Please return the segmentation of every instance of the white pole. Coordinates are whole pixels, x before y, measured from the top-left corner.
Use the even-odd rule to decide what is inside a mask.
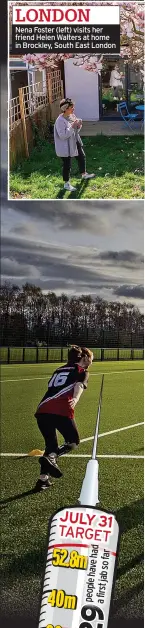
[[[96,455],[97,447],[98,437],[99,425],[101,409],[102,401],[103,384],[104,382],[104,375],[103,373],[102,380],[100,394],[98,409],[97,416],[96,428],[94,438],[93,448],[92,453],[92,459],[96,459]]]
[[[101,409],[102,401],[102,396],[104,379],[104,375],[103,373],[102,380],[98,407],[96,427],[95,431],[93,447],[92,456],[91,460],[87,464],[85,476],[83,482],[79,499],[79,503],[85,506],[95,506],[99,502],[98,489],[99,484],[98,480],[99,468],[98,462],[96,458],[97,445],[98,437],[99,425]]]

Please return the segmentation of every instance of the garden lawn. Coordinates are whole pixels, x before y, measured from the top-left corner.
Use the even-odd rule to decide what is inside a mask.
[[[24,159],[10,172],[10,188],[9,197],[15,199],[19,198],[36,199],[100,199],[124,198],[128,199],[143,198],[144,194],[143,150],[143,137],[139,135],[135,136],[113,136],[111,137],[100,135],[94,137],[90,137],[83,138],[84,149],[86,153],[87,161],[87,171],[96,173],[96,177],[92,180],[86,181],[82,181],[79,175],[76,160],[72,159],[72,165],[71,182],[76,188],[76,192],[70,193],[63,188],[61,159],[57,158],[55,154],[54,144],[45,140],[32,150],[29,159]]]

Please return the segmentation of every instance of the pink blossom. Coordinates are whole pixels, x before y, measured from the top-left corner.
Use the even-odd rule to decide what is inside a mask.
[[[121,46],[120,55],[125,61],[129,60],[132,65],[139,69],[143,66],[144,48],[144,38],[143,34],[144,24],[144,8],[142,2],[124,2],[120,2],[121,30]],[[75,60],[74,61],[75,65],[79,65],[87,71],[91,71],[100,74],[103,62],[103,58],[95,55],[95,59],[93,63],[91,54],[86,55],[58,54],[52,53],[54,54],[32,54],[24,55],[23,58],[33,65],[40,69],[47,67],[52,67],[53,68],[57,67],[59,62],[75,56]],[[12,21],[12,6],[16,5],[23,6],[24,2],[15,1],[9,2],[10,10],[10,18]],[[99,5],[104,7],[110,5],[118,5],[118,2],[112,1],[98,2]],[[49,2],[45,2],[40,4],[49,7],[56,6],[56,2]],[[91,2],[87,1],[87,6],[96,6],[96,2]],[[68,1],[64,2],[63,1],[59,3],[64,7],[68,5]],[[39,6],[39,0],[35,0],[33,3],[34,6]],[[80,6],[84,6],[84,2],[79,2]],[[73,6],[77,5],[77,2],[73,1]],[[30,5],[27,0],[24,5]]]

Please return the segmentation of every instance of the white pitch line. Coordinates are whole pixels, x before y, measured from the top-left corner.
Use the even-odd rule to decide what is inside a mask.
[[[10,382],[15,382],[28,381],[30,382],[36,380],[48,380],[48,376],[44,377],[40,377],[28,378],[23,378],[11,379],[7,379],[1,380],[1,383]]]
[[[135,455],[131,455],[109,454],[103,454],[101,455],[97,455],[96,459],[97,458],[110,458],[119,459],[117,458],[124,459],[144,459],[144,456],[138,455],[140,456]],[[71,454],[67,454],[61,457],[65,457],[74,458],[72,457],[78,458],[76,457],[85,458],[90,458],[91,460],[91,456],[86,454],[78,454],[69,455]]]
[[[130,425],[122,428],[117,428],[119,429],[108,432],[103,433],[98,435],[98,438],[118,432],[136,427],[140,425],[144,425],[144,422],[140,422],[140,423]],[[5,457],[29,457],[29,454],[27,453],[0,453],[0,456]],[[70,454],[65,454],[65,457],[89,457],[90,459],[90,455],[84,454]],[[80,440],[80,443],[86,442],[90,440],[93,440],[94,436],[93,436],[91,437],[90,437],[83,439]],[[109,455],[101,455],[97,457],[109,457]],[[143,456],[137,456],[137,458],[143,458]],[[113,457],[118,457],[115,455],[113,455]],[[131,457],[136,458],[136,456],[132,456]],[[124,457],[129,457],[131,456],[123,456]],[[41,454],[37,455],[40,456],[40,455]],[[38,456],[33,456],[36,457]]]
[[[48,380],[48,375],[44,377],[35,377],[23,378],[11,379],[7,379],[1,380],[1,383],[16,382],[27,381],[32,382],[30,381],[41,380]],[[104,375],[106,376],[104,377],[109,376],[113,374],[118,374],[133,373],[142,372],[145,370],[143,369],[139,369],[127,370],[127,369],[123,371],[115,371],[105,372]],[[103,372],[98,372],[94,373],[90,373],[90,376],[100,376],[104,373]]]
[[[0,453],[0,456],[3,457],[29,457],[28,453],[13,453],[9,452],[11,453]],[[36,455],[35,457],[37,457]]]
[[[123,369],[125,370],[116,371],[102,372],[97,373],[93,372],[95,373],[90,373],[90,375],[94,376],[99,375],[103,375],[104,373],[105,377],[107,375],[118,374],[135,373],[140,372],[144,372],[144,369]]]
[[[140,456],[134,455],[129,455],[111,454],[104,454],[100,455],[97,455],[97,458],[102,458],[127,459],[144,459],[144,456],[138,455]],[[16,457],[20,458],[25,457],[30,457],[29,454],[21,453],[1,453],[0,455],[3,457]],[[91,460],[91,455],[87,454],[66,454],[60,457],[64,458],[62,457],[75,458],[90,458]],[[36,458],[40,456],[40,454],[33,456]]]
[[[114,430],[100,434],[99,433],[98,438],[112,434],[126,430],[136,427],[140,425],[144,425],[144,422],[139,422],[141,423],[138,423],[127,426],[120,428],[118,428]],[[83,442],[86,442],[90,440],[93,440],[94,436],[90,437],[83,439],[80,440],[81,444]]]

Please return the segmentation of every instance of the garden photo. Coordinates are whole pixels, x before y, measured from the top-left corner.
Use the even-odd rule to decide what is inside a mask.
[[[144,101],[143,70],[143,7],[141,2],[120,2],[121,49],[119,55],[108,55],[100,56],[88,54],[39,54],[11,55],[11,9],[16,3],[10,1],[10,36],[9,71],[9,199],[51,200],[88,199],[138,199],[144,197],[143,164]],[[46,1],[45,6],[51,4]]]

